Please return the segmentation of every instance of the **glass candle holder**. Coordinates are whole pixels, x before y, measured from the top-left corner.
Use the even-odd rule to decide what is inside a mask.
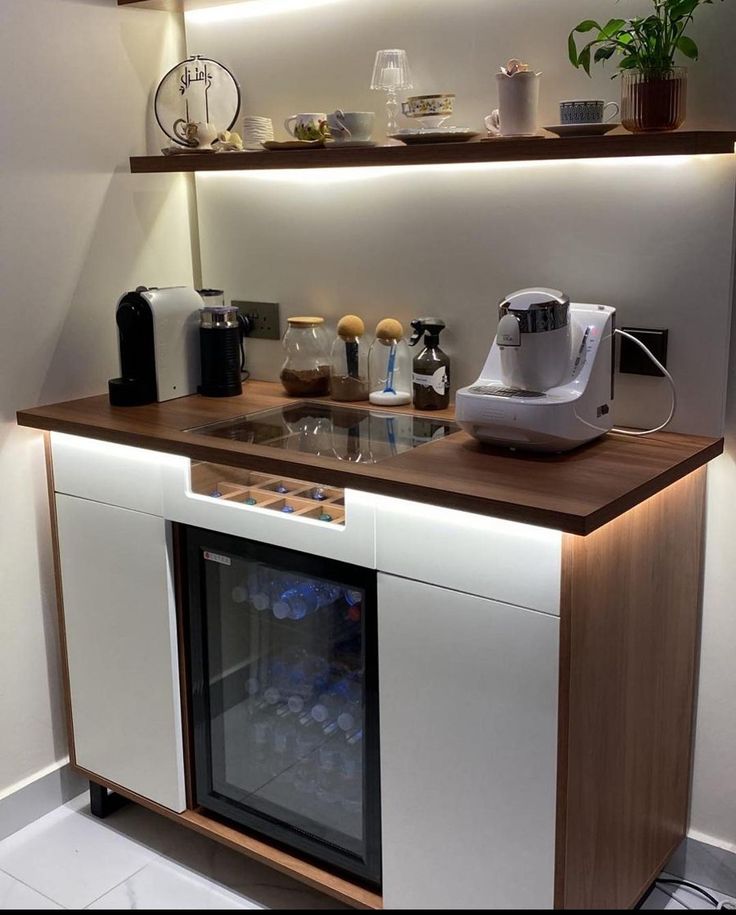
[[[406,51],[402,49],[387,49],[378,51],[376,55],[370,89],[380,91],[385,91],[387,95],[386,109],[387,113],[387,134],[393,134],[398,128],[396,118],[398,111],[397,91],[413,88],[413,84]]]

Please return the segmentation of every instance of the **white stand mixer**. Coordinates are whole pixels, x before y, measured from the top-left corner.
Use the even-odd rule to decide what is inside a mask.
[[[463,429],[481,442],[521,449],[558,452],[567,451],[610,431],[613,425],[615,308],[607,306],[571,303],[563,292],[539,287],[521,290],[506,297],[499,305],[500,318],[497,333],[480,376],[474,384],[458,391],[456,399],[456,420]]]

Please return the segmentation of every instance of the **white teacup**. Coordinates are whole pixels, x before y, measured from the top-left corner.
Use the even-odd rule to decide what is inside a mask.
[[[612,113],[604,120],[608,123],[619,115],[620,108],[617,102],[607,102],[601,98],[592,100],[568,100],[560,102],[560,124],[565,125],[603,123],[606,111],[610,108]]]
[[[287,132],[292,135],[295,139],[303,141],[313,141],[323,139],[327,134],[327,122],[325,113],[300,113],[291,116],[285,120],[284,125]]]
[[[353,142],[357,141],[364,142],[370,141],[373,131],[375,119],[375,112],[355,112],[338,109],[327,117],[327,121],[333,140],[337,143]]]
[[[180,138],[184,144],[191,147],[206,148],[212,148],[212,143],[218,139],[218,131],[214,124],[201,122],[188,122],[183,119],[178,119],[173,126],[174,133]]]

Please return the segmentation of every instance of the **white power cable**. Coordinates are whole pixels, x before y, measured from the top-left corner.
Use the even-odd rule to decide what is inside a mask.
[[[614,427],[611,431],[630,436],[642,436],[649,435],[662,430],[670,423],[675,413],[677,405],[677,394],[674,380],[668,371],[641,340],[629,333],[620,329],[616,328],[614,333],[625,337],[634,343],[649,357],[652,362],[663,374],[667,379],[670,385],[672,398],[672,402],[671,409],[667,418],[664,422],[655,428],[641,431],[633,431]]]
[[[655,889],[660,892],[661,892],[667,896],[683,908],[689,910],[693,908],[688,905],[668,890],[655,882]]]

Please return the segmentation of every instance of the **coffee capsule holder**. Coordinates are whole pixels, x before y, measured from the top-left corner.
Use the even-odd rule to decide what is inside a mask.
[[[305,481],[254,472],[237,468],[203,462],[191,466],[191,486],[192,492],[212,499],[240,503],[254,508],[311,519],[335,525],[345,525],[345,507],[344,490],[338,488]]]

